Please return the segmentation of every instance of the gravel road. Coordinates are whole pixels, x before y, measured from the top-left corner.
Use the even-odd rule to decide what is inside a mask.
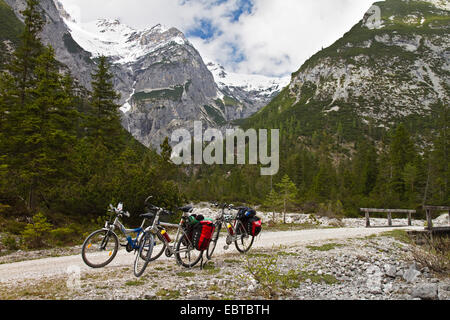
[[[103,269],[92,269],[86,266],[82,260],[81,255],[74,255],[70,256],[55,257],[4,264],[0,265],[0,283],[10,283],[16,280],[36,279],[59,276],[67,274],[69,270],[75,267],[79,267],[82,273],[86,272],[91,273],[102,272]],[[293,231],[267,232],[263,232],[255,241],[253,248],[269,248],[280,245],[287,246],[311,244],[318,243],[329,240],[340,240],[351,238],[363,237],[394,230],[391,228],[335,228],[333,229],[317,229]],[[124,267],[132,267],[134,259],[134,255],[125,251],[124,249],[120,249],[114,261],[105,268]],[[215,255],[219,255],[224,253],[225,238],[222,234],[216,249]],[[405,228],[397,228],[395,229],[422,230],[424,227],[409,227]],[[228,249],[235,251],[234,244]],[[170,259],[163,255],[160,259]]]

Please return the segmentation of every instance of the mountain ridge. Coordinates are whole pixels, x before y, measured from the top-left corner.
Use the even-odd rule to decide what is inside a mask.
[[[325,128],[334,135],[341,125],[347,140],[356,140],[363,127],[380,128],[391,128],[400,122],[408,122],[415,133],[420,133],[423,128],[432,129],[432,121],[437,109],[449,105],[450,87],[450,40],[449,34],[450,24],[450,11],[442,9],[431,2],[415,1],[388,0],[374,3],[380,9],[381,21],[378,27],[367,26],[373,13],[372,9],[349,31],[332,45],[318,52],[308,60],[293,74],[291,83],[268,105],[246,121],[245,126],[253,126],[282,125],[289,121],[297,123],[299,134],[308,136]]]

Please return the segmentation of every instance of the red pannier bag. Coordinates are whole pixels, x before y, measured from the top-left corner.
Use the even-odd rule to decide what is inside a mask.
[[[212,239],[215,228],[215,226],[213,222],[208,220],[203,220],[194,226],[193,235],[192,237],[193,243],[196,249],[200,251],[203,251],[207,249],[211,240]]]
[[[247,233],[251,236],[258,236],[262,229],[262,222],[260,218],[255,216],[249,219],[248,218],[247,227]]]

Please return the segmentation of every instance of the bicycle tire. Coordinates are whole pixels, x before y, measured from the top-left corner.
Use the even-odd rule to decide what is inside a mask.
[[[165,242],[163,237],[159,231],[157,234],[156,232],[157,237],[161,242],[162,243],[162,247],[159,252],[156,253],[158,254],[153,255],[154,252],[155,254],[155,250],[156,246],[155,245],[153,246],[152,256],[149,261],[154,261],[158,259],[165,251],[167,246],[166,247],[166,242]],[[143,251],[141,254],[141,258],[144,259],[146,259],[146,253]],[[155,240],[154,243],[158,240],[154,239]]]
[[[209,245],[206,251],[206,256],[208,260],[211,260],[212,256],[214,252],[220,235],[221,227],[222,224],[221,223],[217,225],[216,224],[216,229],[214,237],[211,240]]]
[[[176,246],[176,250],[175,255],[177,262],[184,267],[188,268],[192,268],[193,267],[201,260],[203,253],[203,251],[199,251],[195,249],[191,242],[187,237],[186,234],[183,234],[178,242]],[[198,253],[198,257],[195,258],[191,260],[191,252],[193,252]],[[183,261],[183,254],[187,253],[188,262]],[[186,249],[181,249],[182,244]]]
[[[138,252],[135,259],[134,266],[134,273],[136,277],[139,277],[144,273],[147,266],[150,261],[154,243],[154,237],[152,234],[148,233],[144,235],[140,241]],[[142,253],[146,247],[148,248],[146,252],[146,255],[144,259],[142,259]],[[139,267],[138,262],[139,264],[140,260],[143,260],[143,264]]]
[[[81,252],[83,261],[85,262],[85,264],[92,268],[100,268],[104,267],[113,261],[118,251],[119,245],[119,240],[116,234],[109,230],[101,229],[95,231],[88,236],[85,240],[83,244]],[[98,248],[98,252],[104,251],[107,255],[107,260],[103,262],[99,263],[94,263],[88,256],[87,252],[93,245],[92,240],[95,236],[105,234],[100,245],[100,248]],[[113,243],[114,247],[110,251],[106,250],[106,247],[111,239],[113,239]],[[96,250],[92,251],[96,253]],[[96,254],[99,256],[101,254]]]
[[[237,250],[241,253],[245,253],[249,251],[254,241],[254,236],[252,236],[248,235],[245,227],[240,220],[237,220],[236,227],[237,237],[235,241],[235,246]],[[247,246],[243,244],[244,239],[248,239],[246,238],[251,238],[250,242]],[[239,246],[242,244],[242,247]],[[238,243],[241,242],[241,244]]]

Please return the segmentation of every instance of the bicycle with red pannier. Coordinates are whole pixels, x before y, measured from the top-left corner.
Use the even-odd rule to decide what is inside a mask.
[[[247,207],[234,207],[234,205],[213,203],[215,206],[221,208],[221,213],[215,222],[215,231],[213,236],[206,251],[206,256],[208,260],[210,260],[215,250],[222,226],[226,226],[227,234],[225,250],[229,249],[229,245],[234,242],[236,249],[241,253],[245,253],[249,251],[253,244],[255,237],[259,235],[262,229],[262,222],[260,218],[256,216],[256,212],[254,209]],[[237,214],[230,213],[230,210],[236,210]],[[229,209],[227,213],[225,213],[225,209]]]

